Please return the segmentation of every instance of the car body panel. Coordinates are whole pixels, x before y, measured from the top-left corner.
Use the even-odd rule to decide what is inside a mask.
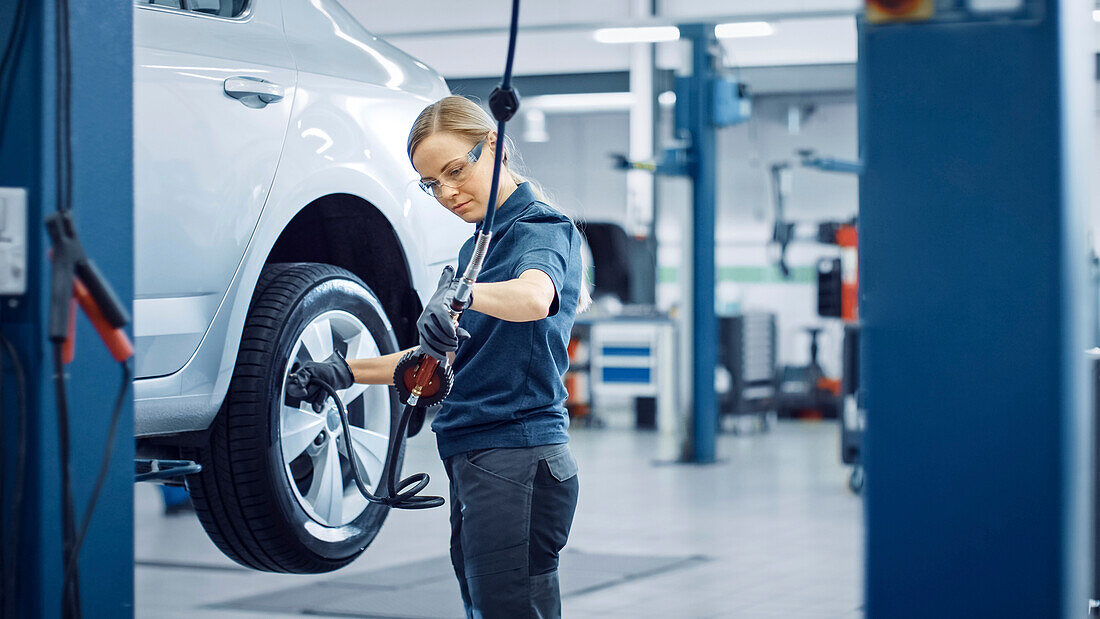
[[[253,290],[273,245],[294,216],[313,201],[332,194],[348,194],[360,197],[381,212],[390,222],[401,244],[413,284],[423,302],[433,291],[441,265],[454,262],[460,244],[474,230],[420,191],[404,150],[408,129],[423,106],[449,93],[439,75],[368,33],[331,0],[285,2],[288,43],[298,70],[293,100],[279,167],[259,220],[194,354],[177,373],[135,381],[135,431],[138,436],[173,434],[206,428],[218,411],[228,387]],[[146,299],[155,319],[140,328],[155,338],[164,307],[176,311],[172,320],[191,321],[193,329],[206,308],[206,295],[191,294],[170,300]],[[398,84],[392,83],[396,66],[408,76]],[[257,11],[276,0],[253,0]],[[355,79],[333,75],[337,70],[349,72]],[[378,69],[379,57],[386,60],[388,71]],[[146,258],[138,253],[136,263]]]
[[[421,62],[412,58],[370,32],[334,0],[285,0],[284,5],[287,40],[299,71],[319,76],[328,76],[371,84],[425,98],[430,102],[440,98],[441,88],[447,88],[440,75]]]
[[[139,9],[135,13],[135,200],[139,207],[135,211],[135,319],[136,377],[167,375],[181,368],[196,349],[230,283],[262,212],[277,168],[293,100],[296,71],[282,29],[282,16],[277,3],[257,1],[246,19],[230,20],[176,11]],[[255,110],[224,94],[223,81],[231,77],[246,77],[274,82],[284,88],[285,98]]]
[[[411,181],[417,179],[405,152],[408,130],[423,107],[450,93],[438,73],[371,33],[334,0],[310,0],[306,2],[284,2],[287,24],[287,40],[301,76],[310,82],[311,99],[328,97],[341,102],[335,114],[350,123],[369,123],[389,161],[409,172]],[[471,235],[474,227],[449,213],[415,184],[401,177],[391,185],[399,202],[406,202],[402,218],[416,222],[407,229],[426,263],[436,265],[455,260],[457,253],[450,240]],[[326,131],[325,126],[340,124],[326,122],[326,114],[315,107],[304,114],[302,130]],[[408,109],[399,103],[403,97],[388,98],[385,91],[415,95],[420,102]],[[377,149],[367,149],[361,162],[368,162]],[[319,46],[316,41],[326,41],[329,45]],[[363,89],[368,84],[377,88]]]

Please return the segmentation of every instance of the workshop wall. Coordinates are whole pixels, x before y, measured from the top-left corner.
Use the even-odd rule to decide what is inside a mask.
[[[807,326],[829,326],[821,344],[821,361],[826,371],[839,371],[840,328],[831,321],[821,321],[816,314],[816,286],[812,270],[819,257],[836,255],[835,249],[814,244],[791,244],[787,258],[794,272],[791,280],[783,280],[774,266],[774,253],[768,249],[774,215],[769,172],[770,164],[786,159],[794,164],[792,190],[787,199],[787,218],[808,221],[847,219],[855,214],[858,203],[857,182],[854,176],[828,173],[797,167],[796,149],[810,148],[823,155],[849,159],[858,158],[855,93],[757,96],[751,122],[724,130],[719,133],[717,263],[719,274],[717,301],[719,313],[732,313],[739,310],[776,312],[780,327],[779,360],[786,364],[804,364],[809,360]],[[624,112],[546,114],[547,142],[525,142],[522,119],[512,131],[527,166],[548,191],[556,206],[573,216],[594,221],[623,222],[626,210],[625,173],[614,169],[609,154],[628,151],[628,114]],[[680,242],[681,220],[690,203],[690,186],[685,180],[663,177],[658,182],[658,232],[659,246],[658,305],[666,309],[680,302],[680,275],[683,248]],[[671,136],[671,109],[663,110],[660,135]]]
[[[855,161],[858,157],[857,111],[854,93],[806,96],[800,95],[756,97],[753,118],[747,123],[719,131],[719,159],[718,203],[717,264],[719,279],[716,297],[718,312],[763,311],[776,313],[779,327],[778,358],[781,364],[803,365],[809,362],[809,338],[804,329],[811,326],[825,327],[820,343],[819,361],[827,373],[839,375],[843,329],[837,320],[822,320],[816,313],[816,263],[819,258],[837,256],[837,249],[812,243],[791,243],[786,259],[793,273],[790,279],[784,280],[774,265],[778,251],[768,245],[775,216],[769,167],[775,162],[791,161],[791,187],[786,199],[786,218],[791,221],[848,220],[858,212],[858,181],[854,175],[827,173],[798,166],[797,149],[811,149],[823,155]],[[659,229],[659,262],[663,268],[661,282],[668,278],[668,268],[684,254],[679,242],[679,226],[661,225]],[[659,298],[670,301],[679,297],[680,286],[659,285]],[[665,214],[676,199],[663,192],[658,196]],[[677,192],[686,199],[686,189]]]
[[[545,142],[524,141],[525,128],[520,114],[514,130],[510,122],[508,129],[522,156],[522,162],[532,175],[546,190],[554,206],[574,217],[588,220],[621,222],[626,210],[625,187],[625,174],[612,168],[611,152],[625,153],[628,149],[629,120],[626,112],[603,112],[578,114],[546,114],[546,130],[549,140]]]
[[[772,203],[768,169],[772,163],[784,160],[797,162],[796,149],[811,148],[824,155],[850,159],[858,157],[855,93],[830,95],[756,97],[753,119],[745,124],[722,130],[719,134],[718,218],[720,226],[771,222]],[[551,113],[546,115],[547,142],[525,142],[522,117],[517,117],[515,129],[509,129],[523,156],[524,163],[551,193],[559,206],[572,214],[595,220],[622,221],[626,209],[624,173],[612,168],[611,153],[625,153],[628,149],[628,114],[624,112],[596,112],[588,113]],[[807,169],[795,169],[793,190],[788,199],[788,217],[796,219],[848,218],[856,212],[857,184],[853,176],[825,173]],[[661,178],[658,209],[670,223],[676,219],[675,210],[691,202],[687,187]],[[795,132],[789,120],[791,107],[800,110],[801,119]],[[670,110],[665,109],[662,134],[671,136]]]

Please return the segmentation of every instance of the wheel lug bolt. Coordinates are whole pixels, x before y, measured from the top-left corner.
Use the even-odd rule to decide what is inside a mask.
[[[314,441],[314,444],[318,446],[322,445],[324,442],[326,437],[326,433],[322,430],[317,436]]]

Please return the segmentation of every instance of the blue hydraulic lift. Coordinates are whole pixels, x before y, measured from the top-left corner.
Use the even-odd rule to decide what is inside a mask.
[[[714,387],[718,332],[715,310],[715,284],[716,176],[717,172],[715,124],[712,119],[715,60],[713,49],[717,44],[713,24],[691,24],[680,27],[681,36],[691,42],[692,74],[678,78],[678,115],[687,122],[677,122],[689,129],[691,141],[686,157],[693,185],[692,190],[691,271],[693,280],[691,304],[692,318],[691,399],[692,405],[691,436],[684,459],[699,463],[713,462],[716,458],[717,401]]]
[[[17,578],[16,617],[60,617],[63,571],[59,444],[51,349],[47,336],[50,266],[44,218],[56,209],[57,65],[56,0],[10,0],[0,4],[0,54],[7,44],[13,21],[23,34],[0,82],[0,188],[23,188],[27,197],[27,293],[0,298],[0,329],[13,344],[25,370],[28,431],[25,492],[19,512],[21,528],[14,548],[4,541]],[[129,308],[132,297],[133,145],[132,128],[132,2],[79,2],[71,0],[69,18],[72,96],[73,212],[83,245]],[[126,399],[107,477],[79,559],[83,617],[125,617],[133,615],[133,448],[132,405]],[[120,369],[84,318],[77,318],[76,360],[65,368],[70,413],[71,469],[76,519],[81,518],[99,468],[108,433],[109,417],[120,383]],[[13,359],[4,355],[2,378],[2,432],[4,536],[12,535],[19,409]],[[0,224],[7,227],[20,205],[8,200]],[[26,11],[19,22],[14,22],[20,5]]]
[[[751,113],[751,103],[744,86],[724,68],[714,23],[695,23],[678,26],[681,40],[690,46],[690,62],[676,73],[675,131],[683,146],[665,149],[659,162],[633,162],[621,157],[619,164],[622,169],[643,169],[662,174],[688,177],[692,183],[691,225],[685,240],[691,245],[690,288],[690,355],[691,379],[689,384],[691,408],[690,429],[681,459],[693,463],[713,463],[716,459],[716,439],[718,420],[715,374],[718,352],[718,324],[715,309],[715,256],[717,149],[716,131],[723,127],[747,121]]]
[[[1024,617],[1081,617],[1087,613],[1091,420],[1086,405],[1086,209],[1091,156],[1094,66],[1091,1],[1063,0],[869,2],[859,50],[860,126],[863,168],[860,185],[861,378],[866,398],[866,613],[869,618]],[[915,8],[908,21],[891,21],[905,8]]]

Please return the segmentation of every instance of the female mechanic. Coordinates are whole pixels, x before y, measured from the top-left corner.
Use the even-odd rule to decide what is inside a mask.
[[[581,235],[570,219],[544,203],[534,185],[508,166],[516,158],[509,144],[499,145],[493,121],[478,105],[460,96],[449,96],[426,107],[413,124],[406,148],[422,188],[458,217],[480,226],[488,207],[495,148],[504,148],[491,246],[457,330],[447,312],[458,281],[449,265],[418,321],[421,350],[441,360],[452,359],[455,385],[431,425],[450,483],[451,556],[467,616],[491,618],[560,617],[558,554],[567,541],[578,497],[577,465],[568,446],[566,396],[562,378],[567,366],[567,347],[575,314],[589,304],[588,294],[582,282]],[[380,358],[343,360],[338,354],[323,363],[308,363],[301,369],[342,390],[352,383],[390,384],[403,351]],[[458,274],[463,272],[473,252],[473,236],[460,249]]]

